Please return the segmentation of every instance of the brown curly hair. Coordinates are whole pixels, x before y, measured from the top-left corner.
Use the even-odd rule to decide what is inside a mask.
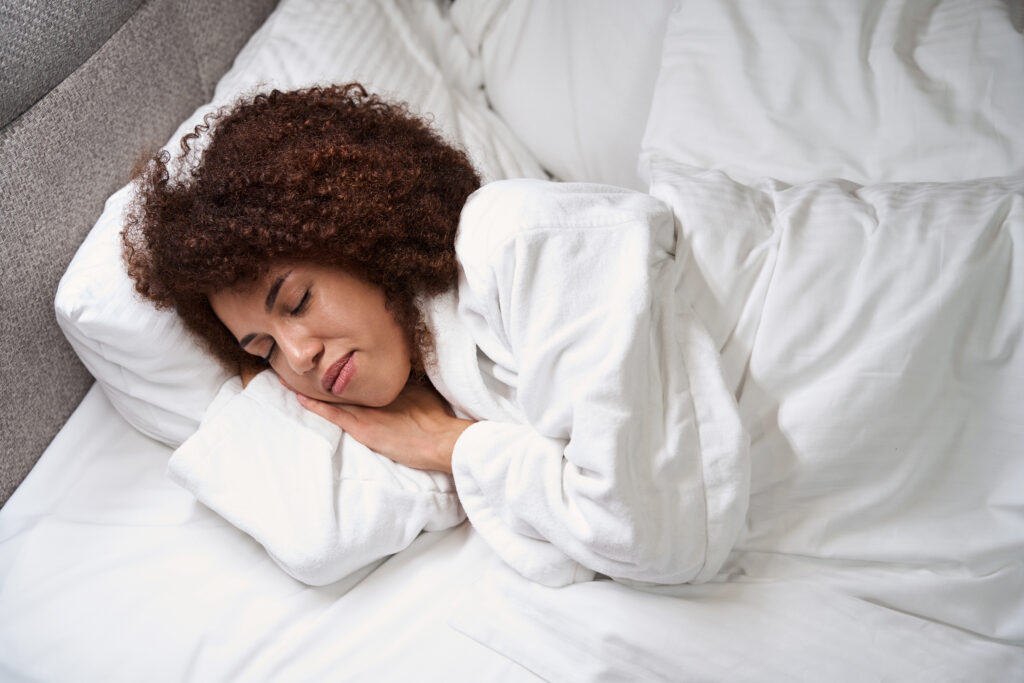
[[[342,267],[383,289],[389,309],[411,342],[414,374],[422,378],[424,357],[431,351],[433,341],[414,300],[420,294],[437,294],[454,287],[457,277],[454,243],[461,208],[481,182],[465,153],[446,143],[425,119],[412,115],[405,104],[387,102],[355,83],[257,95],[210,115],[182,140],[174,172],[166,150],[152,157],[136,175],[136,196],[127,214],[122,239],[124,260],[138,292],[161,308],[173,308],[200,343],[229,368],[256,363],[215,316],[207,298],[210,293],[257,282],[275,263],[287,260]]]

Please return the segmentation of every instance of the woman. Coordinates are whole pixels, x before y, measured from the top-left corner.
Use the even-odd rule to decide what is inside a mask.
[[[141,295],[178,311],[189,329],[224,363],[242,368],[243,378],[268,365],[305,405],[378,453],[411,467],[451,472],[469,519],[503,558],[524,575],[552,586],[587,579],[597,571],[621,580],[666,583],[708,579],[716,573],[743,524],[749,475],[744,436],[732,397],[722,380],[715,347],[680,295],[671,210],[650,196],[604,187],[513,180],[483,187],[466,156],[440,139],[421,119],[352,85],[255,96],[212,119],[182,141],[184,170],[172,174],[169,155],[156,157],[139,177],[139,196],[124,234],[126,261]],[[193,142],[208,133],[209,143],[199,151]]]

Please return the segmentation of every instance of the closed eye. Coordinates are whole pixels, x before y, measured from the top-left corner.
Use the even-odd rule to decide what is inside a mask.
[[[269,367],[273,354],[277,347],[276,342],[272,342],[270,348],[268,352],[262,359]]]
[[[304,295],[298,305],[291,311],[291,315],[298,315],[302,313],[306,308],[310,299],[310,290],[306,290]]]

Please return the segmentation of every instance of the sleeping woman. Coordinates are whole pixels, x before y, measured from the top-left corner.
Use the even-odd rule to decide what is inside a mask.
[[[465,154],[447,144],[417,115],[350,85],[257,95],[215,116],[182,141],[182,157],[155,156],[137,178],[138,195],[123,236],[127,266],[139,292],[159,306],[173,308],[212,354],[248,379],[265,369],[297,395],[300,403],[373,451],[410,468],[451,473],[459,499],[472,524],[506,562],[531,579],[555,586],[602,574],[627,582],[673,583],[708,580],[717,572],[744,525],[749,483],[747,444],[732,393],[723,380],[717,348],[682,296],[673,212],[652,196],[610,187],[525,180],[499,181],[483,186]]]

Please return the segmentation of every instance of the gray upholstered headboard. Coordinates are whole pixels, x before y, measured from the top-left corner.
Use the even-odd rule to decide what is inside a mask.
[[[215,84],[249,36],[274,8],[274,0],[0,0],[0,383],[0,504],[4,503],[25,476],[93,382],[55,324],[53,302],[58,280],[101,211],[106,197],[125,183],[140,154],[164,143],[180,121],[212,96]]]

